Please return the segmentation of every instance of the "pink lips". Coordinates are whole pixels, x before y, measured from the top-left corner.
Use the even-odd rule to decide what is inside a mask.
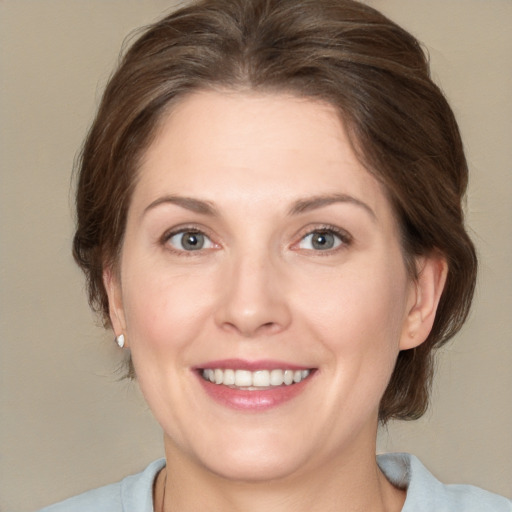
[[[237,410],[259,412],[277,407],[293,399],[302,393],[311,380],[311,376],[297,383],[267,388],[248,390],[213,383],[204,379],[202,375],[202,369],[224,369],[245,370],[249,371],[283,369],[296,371],[310,369],[305,366],[294,365],[286,362],[269,360],[249,361],[238,359],[225,359],[223,360],[211,361],[195,368],[197,377],[202,387],[210,398],[222,405]]]
[[[248,361],[240,359],[222,359],[224,360],[209,361],[203,365],[197,366],[196,369],[213,368],[228,369],[226,368],[239,369],[251,371],[264,370],[283,369],[298,370],[307,369],[310,367],[296,365],[281,361],[269,360]]]

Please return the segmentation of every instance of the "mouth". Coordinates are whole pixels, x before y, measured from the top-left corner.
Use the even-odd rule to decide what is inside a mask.
[[[318,368],[302,367],[275,361],[263,361],[223,360],[206,364],[195,368],[199,381],[207,395],[217,403],[232,409],[257,412],[269,410],[282,405],[294,399],[302,394],[312,379]]]
[[[253,371],[241,369],[219,368],[206,368],[200,370],[201,377],[206,381],[221,386],[226,386],[232,389],[236,389],[254,391],[271,389],[283,386],[290,386],[301,383],[311,375],[312,369],[303,369],[299,370],[285,369],[259,370]]]

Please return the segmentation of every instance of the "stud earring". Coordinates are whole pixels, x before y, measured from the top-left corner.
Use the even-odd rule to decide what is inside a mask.
[[[123,348],[125,344],[125,338],[123,334],[121,334],[115,338],[115,341],[120,348]]]

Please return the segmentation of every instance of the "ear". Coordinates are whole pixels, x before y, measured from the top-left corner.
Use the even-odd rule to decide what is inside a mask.
[[[119,275],[115,270],[110,267],[108,267],[103,270],[103,282],[107,293],[109,304],[109,314],[113,330],[116,337],[126,333],[126,325],[122,297],[122,293]]]
[[[419,258],[416,262],[417,272],[417,277],[411,286],[411,294],[409,300],[406,319],[404,323],[399,348],[405,350],[418,346],[426,340],[432,328],[440,298],[442,294],[447,277],[448,267],[445,257],[440,253],[436,251],[427,256]]]

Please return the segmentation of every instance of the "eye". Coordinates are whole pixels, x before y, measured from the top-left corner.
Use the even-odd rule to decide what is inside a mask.
[[[340,246],[344,243],[349,243],[348,236],[337,232],[331,229],[319,229],[309,233],[301,239],[298,245],[299,249],[319,251],[326,251],[338,248]]]
[[[167,242],[175,249],[179,251],[198,251],[204,249],[209,249],[214,247],[214,245],[210,238],[203,233],[193,230],[184,230],[167,236]]]

